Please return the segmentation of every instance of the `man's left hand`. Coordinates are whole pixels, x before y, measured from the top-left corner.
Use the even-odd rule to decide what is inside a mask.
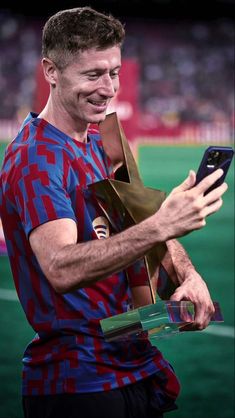
[[[215,310],[207,286],[205,282],[199,274],[193,269],[191,269],[185,273],[185,277],[182,283],[175,291],[169,300],[178,301],[183,301],[181,300],[191,301],[194,305],[195,313],[194,322],[186,325],[181,328],[181,331],[203,330],[207,327]]]

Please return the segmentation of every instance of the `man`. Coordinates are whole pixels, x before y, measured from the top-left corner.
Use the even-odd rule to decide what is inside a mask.
[[[174,300],[191,300],[196,306],[196,317],[191,329],[204,329],[208,324],[214,310],[206,284],[196,271],[183,248],[175,239],[205,225],[207,216],[219,210],[222,204],[221,197],[227,188],[226,183],[204,196],[204,192],[223,174],[220,169],[195,186],[195,174],[192,170],[183,183],[173,190],[156,213],[142,222],[117,234],[110,232],[106,239],[98,239],[93,226],[96,219],[104,215],[89,190],[88,185],[112,175],[112,170],[104,152],[99,134],[89,130],[90,123],[97,124],[105,119],[107,106],[119,88],[119,73],[121,66],[121,48],[125,33],[120,21],[85,7],[58,12],[47,21],[43,31],[42,50],[43,56],[42,63],[46,80],[50,85],[50,97],[40,115],[29,114],[16,138],[8,147],[1,172],[1,215],[13,274],[18,295],[28,320],[37,334],[26,348],[23,359],[23,402],[25,418],[59,418],[162,417],[163,412],[176,408],[174,403],[179,391],[179,384],[171,367],[159,351],[146,340],[133,339],[128,344],[120,342],[108,343],[103,338],[99,321],[106,317],[127,311],[130,301],[130,290],[125,271],[128,267],[139,263],[145,254],[158,243],[167,242],[169,252],[166,258],[166,267],[173,263],[179,286],[172,296]],[[135,269],[137,276],[142,274],[142,270]]]

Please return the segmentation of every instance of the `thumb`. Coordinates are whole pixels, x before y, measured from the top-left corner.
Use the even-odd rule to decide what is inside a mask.
[[[180,185],[173,189],[173,192],[176,193],[185,191],[189,190],[194,186],[196,179],[196,175],[194,171],[192,170],[190,170],[188,176]]]

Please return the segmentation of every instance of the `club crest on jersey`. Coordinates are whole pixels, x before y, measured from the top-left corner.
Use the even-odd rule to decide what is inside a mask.
[[[109,225],[108,221],[105,217],[101,216],[96,218],[95,218],[92,223],[92,225],[98,239],[104,239],[109,237]]]

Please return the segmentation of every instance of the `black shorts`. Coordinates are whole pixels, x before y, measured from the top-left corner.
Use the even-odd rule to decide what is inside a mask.
[[[150,393],[149,391],[148,378],[139,382],[120,388],[104,392],[88,393],[51,395],[37,396],[23,396],[23,403],[24,417],[27,418],[160,418],[164,416],[150,405]]]

